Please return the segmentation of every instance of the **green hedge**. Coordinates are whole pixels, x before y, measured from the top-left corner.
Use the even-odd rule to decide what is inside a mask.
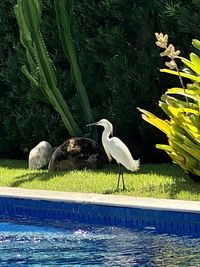
[[[73,24],[73,33],[79,61],[86,86],[96,120],[104,117],[113,122],[115,134],[124,140],[134,152],[135,157],[140,157],[142,161],[156,162],[166,160],[165,154],[153,148],[156,143],[165,142],[165,136],[152,127],[143,122],[136,107],[140,106],[159,116],[164,117],[157,105],[161,95],[166,89],[178,84],[178,80],[167,75],[159,73],[159,68],[163,67],[164,63],[154,43],[154,33],[161,31],[168,34],[174,44],[183,51],[183,56],[188,54],[192,38],[200,38],[199,22],[200,18],[200,5],[199,1],[178,0],[174,1],[162,0],[139,0],[135,1],[129,0],[95,0],[91,1],[83,0],[73,2],[74,19]],[[14,157],[25,156],[30,149],[41,140],[47,140],[54,146],[59,145],[69,136],[65,129],[59,116],[41,94],[33,89],[19,69],[25,61],[22,48],[19,43],[19,34],[13,10],[15,0],[6,0],[1,3],[0,15],[1,21],[0,30],[5,37],[0,44],[1,69],[0,74],[0,157]],[[86,130],[73,84],[70,79],[69,66],[62,51],[55,19],[55,12],[52,0],[45,0],[43,15],[43,32],[50,55],[59,71],[60,86],[63,90],[63,95],[71,96],[69,103],[77,120],[85,133]]]

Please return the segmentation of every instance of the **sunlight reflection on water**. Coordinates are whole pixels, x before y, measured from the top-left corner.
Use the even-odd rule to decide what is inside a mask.
[[[91,265],[96,266],[178,266],[186,267],[191,266],[199,266],[200,258],[200,238],[194,238],[163,234],[159,234],[149,230],[139,231],[116,227],[88,226],[90,225],[66,223],[57,225],[48,223],[43,226],[42,222],[34,224],[20,222],[15,223],[11,222],[0,222],[0,266],[16,266],[17,264],[21,266],[69,266],[74,265],[79,266],[83,264],[87,266]]]

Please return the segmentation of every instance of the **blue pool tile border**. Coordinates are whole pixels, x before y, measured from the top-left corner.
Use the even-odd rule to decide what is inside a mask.
[[[76,222],[101,225],[120,226],[138,229],[151,229],[159,232],[186,235],[192,235],[200,237],[200,211],[192,211],[170,210],[159,208],[124,206],[108,204],[108,205],[89,202],[82,202],[66,200],[65,201],[56,199],[56,201],[46,199],[28,198],[29,197],[24,198],[19,196],[0,196],[0,215],[6,215],[10,217],[25,216],[40,219],[67,220]]]

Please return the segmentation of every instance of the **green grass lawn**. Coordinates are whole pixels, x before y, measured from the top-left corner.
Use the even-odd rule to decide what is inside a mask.
[[[200,200],[200,183],[195,183],[177,166],[173,164],[150,164],[142,165],[140,170],[136,173],[126,172],[124,174],[127,191],[123,192],[115,192],[118,176],[118,169],[116,165],[109,165],[104,169],[95,171],[89,170],[77,171],[77,170],[61,172],[49,172],[46,170],[34,171],[36,170],[29,170],[26,161],[4,160],[0,160],[0,186],[17,187],[32,189],[54,190],[61,191],[88,192],[108,194],[109,193],[143,197],[165,198],[191,200]]]

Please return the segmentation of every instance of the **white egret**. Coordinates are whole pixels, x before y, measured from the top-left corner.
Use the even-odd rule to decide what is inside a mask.
[[[117,190],[119,190],[120,178],[122,176],[123,190],[127,189],[125,187],[125,186],[123,174],[123,169],[122,171],[121,165],[122,165],[127,169],[132,171],[136,171],[139,169],[140,161],[138,160],[134,160],[128,148],[127,147],[119,138],[115,137],[111,137],[109,136],[113,134],[113,127],[111,123],[107,120],[105,119],[101,119],[101,120],[95,123],[89,124],[86,126],[91,126],[95,125],[104,127],[104,130],[102,134],[102,142],[109,161],[111,161],[113,157],[119,165],[119,173],[117,186]]]

